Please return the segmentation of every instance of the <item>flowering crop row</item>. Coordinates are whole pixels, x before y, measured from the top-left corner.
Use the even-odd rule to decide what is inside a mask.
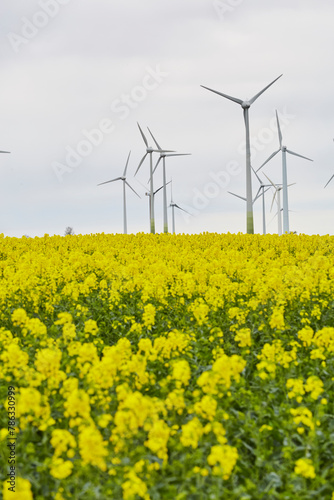
[[[334,499],[334,411],[333,407],[334,361],[334,237],[233,235],[102,235],[0,239],[0,475],[4,500],[65,500],[73,498],[88,500],[183,500]],[[16,390],[16,492],[8,490],[8,386]]]

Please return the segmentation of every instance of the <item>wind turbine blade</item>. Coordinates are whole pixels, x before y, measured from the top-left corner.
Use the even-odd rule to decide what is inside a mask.
[[[262,186],[260,186],[253,201],[254,204],[255,202],[255,201],[263,195],[263,193]],[[261,192],[262,190],[262,194]]]
[[[261,95],[272,85],[282,76],[282,74],[274,80],[262,90],[251,99],[250,99],[249,103],[252,104],[254,103],[257,98]]]
[[[174,204],[175,207],[181,210],[190,215],[193,215],[191,214],[179,206],[180,205]]]
[[[141,198],[139,194],[133,189],[129,183],[125,180],[126,181],[124,181],[129,188],[140,198]]]
[[[157,189],[154,193],[154,195],[164,187],[163,184],[161,187]],[[172,182],[170,181],[166,183],[166,186]]]
[[[278,214],[278,212],[276,212],[276,213],[273,217],[268,224],[269,226],[271,224]]]
[[[277,110],[276,109],[276,114],[277,124],[279,139],[280,148],[282,148],[282,135],[280,126],[279,121]]]
[[[150,129],[148,128],[150,127],[147,127],[149,131],[149,132],[153,139],[158,149],[158,150],[162,151],[162,149],[157,142],[152,133]]]
[[[292,184],[288,184],[287,187],[289,187],[296,184],[297,183],[290,183]]]
[[[330,182],[334,177],[334,174],[333,174],[324,187],[325,188]]]
[[[228,191],[228,193],[243,200],[244,201],[246,201],[246,198],[243,197],[234,193]]]
[[[271,160],[274,156],[280,152],[280,149],[271,154],[269,158],[257,169],[257,172]]]
[[[164,187],[162,186],[159,188],[153,193],[154,195],[158,192]]]
[[[0,151],[0,153],[9,153],[10,155],[10,152],[6,151]]]
[[[148,144],[147,140],[138,122],[137,123],[137,124],[139,128],[141,134],[145,144],[147,148],[149,147]]]
[[[253,172],[257,178],[259,182],[261,185],[261,187],[263,183],[262,182],[257,173],[251,165],[251,168]]]
[[[134,175],[136,175],[138,171],[145,159],[148,154],[147,151],[146,153],[143,157],[139,164],[139,166],[138,166],[136,171]]]
[[[167,154],[164,156],[168,157],[179,156],[192,155],[189,153],[183,154],[179,153],[175,153],[173,154]]]
[[[123,175],[123,177],[126,177],[126,174],[129,160],[131,152],[131,150],[130,150],[127,160]]]
[[[242,100],[228,95],[217,91],[202,85],[201,86],[201,87],[206,89],[217,94],[226,98],[241,105],[242,105],[243,101]]]
[[[146,191],[148,189],[147,186],[145,186],[142,182],[137,179],[136,180]]]
[[[270,211],[271,211],[276,197],[277,189],[275,189],[275,192],[273,197],[271,206]]]
[[[158,165],[162,158],[162,156],[160,156],[153,170],[153,174],[154,174],[156,169],[158,166]]]
[[[97,186],[98,186],[109,183],[119,180],[123,179],[121,178],[123,177],[119,177],[114,179],[98,184]]]
[[[313,160],[307,157],[301,155],[294,152],[291,152],[293,151],[287,149],[287,151],[286,149],[287,153],[291,154],[298,157],[311,161],[313,161]]]
[[[262,174],[265,176],[275,189],[275,193],[277,191],[277,187],[272,181],[266,174]]]
[[[155,150],[157,149],[152,149],[152,152],[163,153],[167,153],[171,152],[170,153],[174,152],[174,150],[161,150],[163,149],[159,150],[161,149]]]

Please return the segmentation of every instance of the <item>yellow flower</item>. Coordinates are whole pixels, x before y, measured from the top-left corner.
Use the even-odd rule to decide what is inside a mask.
[[[107,442],[103,441],[103,439],[99,431],[94,427],[86,427],[82,429],[79,435],[79,445],[80,453],[82,460],[84,464],[90,464],[99,467],[102,471],[106,471],[107,467],[106,465],[105,458],[108,454],[107,446]]]
[[[201,416],[211,421],[214,419],[216,413],[217,405],[217,401],[210,396],[208,395],[204,395],[202,399],[194,405],[194,410],[196,414]]]
[[[313,419],[313,417],[312,412],[305,407],[300,407],[296,409],[290,409],[290,413],[295,417],[293,419],[296,425],[302,424],[308,427],[312,430],[314,430],[315,426]]]
[[[95,336],[98,332],[98,327],[96,321],[90,319],[85,322],[84,333],[90,333]]]
[[[270,319],[269,322],[271,328],[276,329],[282,332],[285,328],[284,315],[284,311],[283,307],[278,307],[274,309]]]
[[[51,445],[55,448],[54,457],[58,457],[67,451],[69,447],[76,448],[76,441],[73,435],[68,431],[64,429],[56,429],[52,431]]]
[[[239,346],[241,347],[245,347],[249,346],[250,347],[252,343],[251,336],[251,332],[249,328],[242,328],[238,330],[236,335],[235,337],[235,341],[238,342]]]
[[[122,484],[123,494],[123,500],[134,500],[137,494],[141,498],[145,500],[150,500],[150,497],[147,492],[147,486],[136,474],[134,470],[131,470],[126,476],[127,480]]]
[[[204,303],[203,299],[196,299],[192,304],[189,309],[190,311],[194,316],[197,322],[201,327],[203,324],[208,322],[208,316],[209,310],[210,310],[208,305]]]
[[[301,402],[302,398],[301,398],[305,393],[304,387],[302,379],[288,379],[286,383],[286,387],[291,390],[288,394],[289,399],[290,398],[297,398],[297,402]]]
[[[31,485],[29,480],[20,477],[16,477],[14,490],[8,490],[14,486],[9,482],[7,480],[3,482],[3,500],[33,500],[33,495],[31,489]]]
[[[159,458],[166,462],[168,458],[167,449],[167,444],[170,434],[170,429],[166,423],[162,420],[156,420],[153,424],[149,431],[148,439],[144,444]]]
[[[198,443],[203,434],[203,427],[198,418],[196,417],[189,422],[182,426],[182,434],[180,440],[183,446],[187,447],[191,446],[194,449],[198,447]]]
[[[71,475],[73,467],[73,463],[69,460],[65,461],[61,458],[53,458],[52,461],[50,468],[50,474],[57,479],[64,479],[70,475]]]
[[[236,448],[228,445],[217,445],[212,447],[211,448],[211,452],[207,459],[208,464],[213,467],[213,474],[221,477],[226,480],[229,478],[236,463],[238,458],[238,453]]]
[[[172,378],[177,382],[176,384],[178,388],[182,386],[183,385],[187,386],[189,382],[191,375],[191,371],[188,363],[186,360],[180,359],[182,360],[177,360],[173,363]]]
[[[155,318],[156,310],[152,303],[151,305],[150,303],[144,307],[144,311],[142,319],[144,325],[149,329],[154,325],[155,321]]]
[[[108,414],[102,414],[98,419],[98,423],[99,427],[103,428],[107,427],[109,423],[112,419],[112,416]]]
[[[295,467],[294,472],[298,475],[300,475],[306,478],[310,478],[312,479],[316,477],[315,470],[313,464],[311,460],[306,458],[302,458],[298,460],[297,460],[295,464]]]
[[[49,348],[38,351],[36,358],[35,365],[37,370],[47,378],[55,376],[58,371],[59,370],[62,356],[60,349],[50,349]]]
[[[316,400],[323,391],[323,382],[316,376],[309,376],[307,380],[305,386],[305,390],[306,392],[310,392],[310,395],[312,399]]]
[[[24,309],[20,308],[18,309],[17,309],[13,312],[11,317],[12,321],[15,326],[24,326],[28,320],[29,319],[27,314]]]
[[[274,428],[272,426],[264,424],[264,425],[261,426],[259,430],[260,434],[261,433],[266,430],[269,431],[270,431]]]

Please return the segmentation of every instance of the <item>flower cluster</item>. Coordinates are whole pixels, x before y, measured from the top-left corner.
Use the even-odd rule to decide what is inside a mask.
[[[3,410],[9,410],[6,387],[15,386],[17,450],[20,461],[15,494],[7,489],[8,457],[6,411],[0,412],[0,475],[3,498],[29,500],[47,498],[56,500],[110,498],[130,500],[213,498],[235,500],[250,498],[311,498],[331,499],[334,490],[333,445],[334,322],[334,238],[328,236],[264,235],[111,235],[99,234],[87,236],[28,238],[0,238],[0,400]]]

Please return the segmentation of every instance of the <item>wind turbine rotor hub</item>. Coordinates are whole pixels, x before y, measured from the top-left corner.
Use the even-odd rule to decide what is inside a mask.
[[[241,105],[243,109],[249,109],[251,104],[250,103],[249,101],[243,101]]]
[[[147,153],[151,153],[155,150],[151,147],[149,147],[146,149]]]
[[[282,151],[285,152],[287,151],[287,147],[286,146],[282,146]]]

